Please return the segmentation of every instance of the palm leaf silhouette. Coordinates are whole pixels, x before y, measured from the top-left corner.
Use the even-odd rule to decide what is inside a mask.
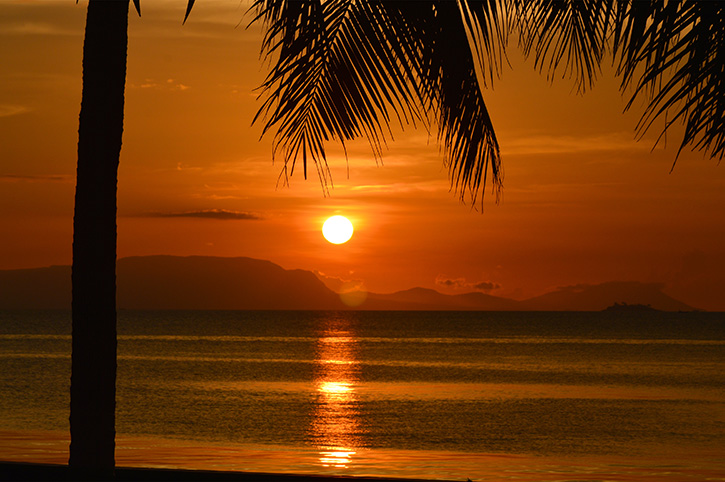
[[[537,68],[552,78],[563,67],[565,76],[573,77],[578,91],[593,86],[606,52],[611,48],[618,74],[622,77],[622,90],[634,89],[625,109],[630,109],[638,98],[648,103],[636,129],[640,139],[659,119],[664,118],[664,125],[656,144],[677,121],[684,125],[684,134],[675,161],[687,145],[721,161],[725,150],[725,3],[714,1],[672,0],[668,1],[594,0],[543,0],[534,2],[511,0],[510,6],[515,11],[513,24],[520,32],[520,44],[525,54],[533,56]]]
[[[392,138],[390,125],[394,118],[401,126],[419,123],[428,129],[437,120],[440,143],[445,153],[453,187],[464,197],[466,192],[474,203],[486,183],[486,175],[490,171],[495,192],[500,192],[502,177],[499,148],[476,75],[476,68],[466,32],[475,24],[475,33],[489,43],[479,44],[482,61],[494,58],[496,37],[478,20],[490,10],[483,8],[468,9],[463,13],[456,3],[357,1],[311,2],[263,1],[255,2],[256,20],[264,21],[267,28],[262,50],[268,58],[276,55],[276,62],[260,89],[265,99],[255,119],[264,118],[263,134],[275,128],[274,153],[282,152],[284,180],[293,172],[297,161],[301,159],[306,178],[309,161],[315,166],[325,192],[331,183],[325,145],[330,140],[344,142],[360,137],[367,138],[376,159],[380,159],[388,138]],[[482,66],[487,71],[496,68],[494,63]]]
[[[607,37],[610,30],[614,12],[614,3],[610,0],[545,0],[533,2],[524,0],[512,0],[511,5],[515,12],[512,27],[519,29],[519,43],[526,57],[533,55],[536,69],[540,72],[545,72],[550,80],[563,68],[562,77],[574,78],[576,89],[580,92],[592,87],[601,68],[601,62],[607,47]]]
[[[644,97],[649,104],[637,127],[640,135],[647,131],[659,117],[666,117],[658,142],[675,122],[680,121],[686,127],[677,155],[688,145],[694,150],[701,150],[712,158],[722,159],[725,149],[725,4],[718,2],[681,1],[632,3],[619,8],[615,32],[615,48],[620,54],[618,72],[623,76],[622,87],[633,86],[635,90],[626,108],[630,108],[637,98]]]
[[[648,105],[636,129],[640,138],[660,117],[665,119],[660,139],[676,121],[685,124],[684,136],[677,155],[688,145],[720,160],[725,152],[725,12],[721,2],[675,1],[634,2],[630,0],[508,0],[412,1],[408,2],[337,0],[321,1],[257,0],[252,8],[267,27],[262,51],[275,64],[261,87],[262,106],[254,120],[264,119],[263,134],[275,129],[274,154],[281,152],[285,164],[281,176],[285,183],[300,158],[306,178],[308,161],[314,164],[325,192],[332,185],[325,147],[329,140],[345,142],[360,137],[366,137],[377,160],[391,135],[390,123],[394,118],[401,126],[419,123],[427,129],[436,126],[454,190],[474,203],[487,184],[489,174],[497,199],[501,191],[503,175],[499,145],[481,91],[495,80],[505,57],[504,49],[511,31],[517,30],[519,44],[526,56],[533,57],[535,68],[553,80],[558,75],[572,79],[579,93],[593,86],[607,53],[612,53],[624,89],[634,88],[626,110],[639,98],[644,98]]]

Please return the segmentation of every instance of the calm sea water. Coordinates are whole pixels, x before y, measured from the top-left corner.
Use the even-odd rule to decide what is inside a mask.
[[[677,480],[725,480],[725,314],[719,313],[510,313],[394,312],[224,312],[120,311],[119,316],[119,358],[117,424],[119,446],[148,443],[145,464],[194,466],[205,468],[358,474],[458,479],[575,480],[657,480],[652,474]],[[66,312],[0,312],[0,433],[9,439],[20,433],[65,433],[68,429],[68,386],[70,374],[70,315]]]

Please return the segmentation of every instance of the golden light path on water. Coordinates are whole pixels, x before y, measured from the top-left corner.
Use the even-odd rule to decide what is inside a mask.
[[[348,468],[356,453],[355,448],[360,445],[361,428],[358,417],[356,385],[360,379],[356,357],[357,340],[342,320],[332,318],[317,343],[314,376],[317,397],[311,425],[311,434],[320,449],[320,464],[325,467]]]

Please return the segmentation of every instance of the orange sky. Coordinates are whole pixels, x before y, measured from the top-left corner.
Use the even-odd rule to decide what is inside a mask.
[[[184,0],[146,0],[142,18],[131,14],[124,141],[119,178],[119,256],[154,254],[244,256],[271,260],[287,268],[303,268],[362,284],[371,291],[389,292],[421,285],[449,293],[472,290],[477,283],[490,282],[492,295],[527,298],[559,286],[610,281],[662,282],[667,293],[698,308],[725,311],[725,168],[697,153],[684,152],[670,174],[680,137],[678,131],[669,132],[667,148],[652,149],[656,131],[636,143],[634,130],[641,109],[622,115],[625,102],[610,68],[605,69],[594,89],[583,96],[574,95],[572,81],[560,79],[552,86],[509,46],[510,65],[485,97],[497,131],[505,166],[504,197],[498,206],[487,192],[483,215],[460,203],[451,192],[435,141],[425,131],[408,128],[389,143],[383,166],[377,166],[365,142],[349,145],[349,171],[340,150],[332,146],[333,191],[325,198],[316,178],[295,174],[289,187],[276,187],[281,165],[271,163],[271,137],[259,141],[260,125],[249,126],[259,104],[253,91],[265,74],[265,65],[259,60],[260,30],[244,30],[246,4],[233,0],[198,1],[186,26],[181,27]],[[0,270],[70,263],[72,218],[85,1],[0,1]],[[346,214],[356,226],[352,241],[336,247],[321,238],[321,223],[333,214]],[[219,209],[239,213],[234,220],[180,215]]]

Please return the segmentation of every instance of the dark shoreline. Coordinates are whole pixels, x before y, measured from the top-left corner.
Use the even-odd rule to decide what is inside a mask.
[[[27,463],[19,462],[0,462],[0,481],[75,481],[79,480],[148,481],[232,481],[255,482],[413,482],[433,482],[422,479],[412,479],[377,477],[300,474],[282,474],[224,471],[150,468],[116,467],[114,476],[90,475],[85,477],[81,474],[71,471],[68,465]]]

